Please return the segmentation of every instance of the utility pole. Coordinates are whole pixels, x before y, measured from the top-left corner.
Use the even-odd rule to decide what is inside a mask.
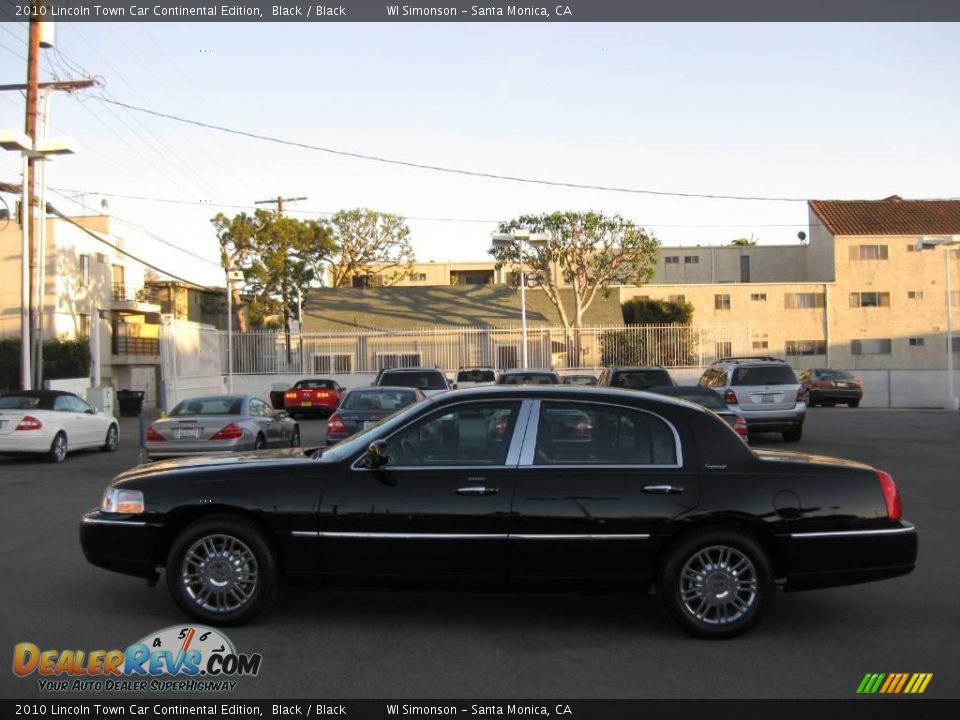
[[[20,338],[22,343],[29,343],[31,357],[34,362],[33,385],[34,389],[41,389],[39,378],[42,374],[37,361],[37,346],[39,342],[39,329],[38,314],[40,310],[36,303],[37,284],[36,271],[38,259],[35,245],[36,227],[35,158],[32,154],[27,160],[25,176],[23,180],[26,187],[26,206],[23,210],[24,215],[29,217],[28,234],[29,268],[29,337]],[[25,132],[35,147],[37,134],[37,122],[40,39],[39,0],[33,0],[32,6],[33,12],[29,25],[28,61],[27,68]],[[39,290],[42,304],[42,289]]]
[[[291,338],[289,317],[288,294],[289,290],[287,277],[285,276],[283,281],[282,290],[285,340],[288,370],[292,364]],[[284,203],[306,200],[306,197],[295,197],[285,198],[278,195],[275,199],[255,201],[254,205],[261,205],[265,204],[277,206],[277,212],[278,216],[282,216]],[[300,322],[300,318],[298,314],[298,323]],[[302,344],[302,335],[300,340]]]

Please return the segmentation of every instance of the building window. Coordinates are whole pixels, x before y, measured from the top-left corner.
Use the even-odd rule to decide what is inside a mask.
[[[785,303],[784,305],[786,309],[821,308],[825,307],[825,293],[786,293],[784,296]]]
[[[677,294],[675,295],[667,295],[667,301],[673,303],[682,303],[686,302],[685,294]]]
[[[850,307],[890,307],[890,294],[887,292],[860,292],[858,293],[850,293]]]
[[[907,295],[909,300],[923,300],[923,291],[908,291]]]
[[[427,279],[426,273],[410,273],[410,280],[417,282],[425,282]]]
[[[892,346],[892,339],[866,339],[864,340],[853,340],[851,343],[851,353],[854,355],[887,355],[891,354]]]
[[[88,286],[90,282],[90,257],[87,255],[79,255],[80,269],[80,284],[84,287]]]
[[[684,259],[685,264],[699,264],[699,256],[685,256]]]
[[[850,247],[850,260],[855,261],[865,261],[888,260],[888,245],[855,245]]]
[[[769,346],[768,341],[752,341],[752,349],[757,350],[766,350]]]
[[[911,243],[906,246],[907,252],[916,252],[917,250],[915,243]]]
[[[921,337],[910,337],[909,340],[909,347],[921,347],[925,346],[925,339]]]
[[[353,354],[341,353],[343,354],[315,354],[312,356],[313,372],[321,374],[340,373],[351,373],[353,370]]]
[[[715,310],[731,310],[730,296],[729,294],[715,294]]]
[[[826,355],[826,342],[821,340],[796,340],[792,341],[786,341],[785,346],[785,352],[787,356],[801,356],[822,355]]]
[[[78,314],[77,327],[77,331],[78,337],[84,337],[89,338],[91,335],[91,316],[88,314]]]
[[[665,256],[664,260],[666,265],[667,264],[678,264],[679,262],[679,256]]]
[[[751,301],[762,302],[766,302],[767,298],[766,293],[752,293],[751,296]]]

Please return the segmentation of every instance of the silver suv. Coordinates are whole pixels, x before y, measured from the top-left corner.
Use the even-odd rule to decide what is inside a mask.
[[[783,360],[770,357],[732,357],[719,360],[711,365],[700,378],[699,385],[712,388],[719,392],[728,406],[746,419],[749,432],[781,432],[785,441],[795,442],[801,439],[806,410],[804,400],[804,390],[792,368]]]

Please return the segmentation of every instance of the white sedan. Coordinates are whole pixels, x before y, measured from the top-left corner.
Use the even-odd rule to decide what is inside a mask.
[[[114,452],[118,446],[119,433],[116,419],[95,409],[77,394],[61,391],[22,391],[0,396],[0,454],[42,454],[49,462],[64,462],[69,451],[96,447],[105,452]]]

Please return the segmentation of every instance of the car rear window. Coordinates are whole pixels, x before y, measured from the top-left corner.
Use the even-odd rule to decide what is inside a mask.
[[[416,402],[416,392],[410,391],[394,390],[390,391],[370,390],[357,390],[350,393],[342,404],[341,409],[357,411],[386,411],[393,412]]]
[[[493,370],[460,370],[457,375],[457,382],[495,382],[495,374]]]
[[[855,379],[855,375],[849,371],[841,370],[821,370],[817,372],[820,377],[828,379]]]
[[[0,409],[34,409],[39,407],[40,403],[40,397],[21,395],[9,395],[0,398]]]
[[[558,384],[556,376],[548,373],[511,373],[502,375],[498,384],[513,385],[549,385]]]
[[[613,387],[617,387],[629,389],[644,389],[653,387],[673,384],[668,372],[664,370],[632,370],[628,371],[619,371],[613,374],[610,384]]]
[[[170,417],[185,416],[205,416],[228,415],[237,415],[241,414],[243,402],[242,398],[205,398],[181,401],[169,414]]]
[[[797,379],[792,368],[786,365],[782,366],[770,365],[772,366],[738,367],[733,372],[732,385],[737,386],[782,385],[788,385],[797,384]]]
[[[306,388],[335,389],[335,383],[331,380],[304,380],[297,382],[294,386],[294,388]]]
[[[405,387],[414,387],[422,389],[448,389],[444,376],[438,371],[391,371],[383,373],[379,384],[384,385],[393,385]]]

